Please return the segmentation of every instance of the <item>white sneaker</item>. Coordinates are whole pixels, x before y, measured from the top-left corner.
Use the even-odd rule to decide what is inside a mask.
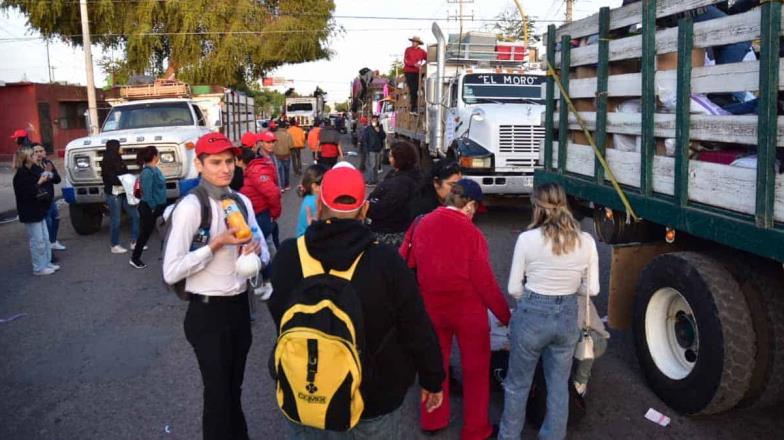
[[[39,271],[35,271],[34,270],[33,275],[37,276],[41,276],[50,275],[55,273],[54,269],[50,267],[47,267]]]
[[[131,242],[130,243],[130,249],[133,250],[135,249],[136,243],[137,242],[133,241]],[[148,250],[148,246],[146,244],[143,248],[143,250]]]
[[[58,265],[50,263],[47,267],[53,269],[55,271],[61,270],[59,269],[62,268]]]
[[[259,286],[254,289],[254,294],[258,296],[260,300],[265,301],[269,299],[273,291],[273,289],[270,282],[264,282]]]
[[[123,254],[127,252],[128,252],[128,250],[120,245],[116,245],[111,247],[111,253],[116,254]]]
[[[52,250],[63,251],[67,249],[67,248],[58,241],[56,241],[50,245]]]

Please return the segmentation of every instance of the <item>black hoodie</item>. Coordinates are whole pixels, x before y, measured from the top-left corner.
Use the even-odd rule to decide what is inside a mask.
[[[332,269],[347,270],[360,252],[365,251],[351,282],[362,303],[367,353],[374,353],[372,374],[365,375],[360,389],[365,403],[363,418],[367,419],[390,413],[400,407],[417,373],[420,387],[432,392],[438,392],[445,377],[438,340],[426,311],[414,276],[396,250],[386,245],[375,243],[373,233],[358,221],[334,219],[312,223],[305,234],[306,244],[311,255],[322,263],[326,272]],[[267,306],[278,329],[284,311],[285,299],[299,284],[303,278],[295,239],[288,239],[281,244],[272,266],[273,293]]]
[[[417,169],[410,169],[406,170],[393,170],[388,173],[383,180],[368,197],[370,204],[367,217],[371,219],[371,229],[377,233],[399,233],[407,230],[411,222],[409,202],[416,194],[422,183],[422,173]]]

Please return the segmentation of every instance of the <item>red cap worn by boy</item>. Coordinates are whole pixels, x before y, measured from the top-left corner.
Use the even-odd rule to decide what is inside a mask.
[[[242,135],[241,140],[241,144],[246,147],[251,148],[255,147],[255,145],[258,140],[258,135],[254,133],[250,132],[247,132]]]
[[[195,151],[197,157],[203,154],[207,154],[210,155],[219,153],[230,150],[235,156],[239,156],[241,152],[241,149],[234,146],[229,139],[220,133],[208,133],[199,138],[196,144]]]
[[[334,168],[326,172],[323,177],[321,187],[321,200],[323,204],[331,210],[337,212],[351,212],[360,208],[365,203],[365,182],[362,174],[352,166],[348,165]]]

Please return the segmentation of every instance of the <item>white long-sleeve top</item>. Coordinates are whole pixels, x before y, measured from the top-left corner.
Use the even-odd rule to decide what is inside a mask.
[[[577,293],[582,285],[589,295],[593,296],[599,293],[598,255],[594,239],[586,232],[580,232],[580,242],[576,249],[567,254],[555,255],[552,251],[552,244],[547,240],[542,232],[538,228],[521,233],[517,240],[512,261],[508,286],[508,293],[516,299],[522,296],[524,288],[543,295],[565,295]]]
[[[190,251],[193,238],[200,226],[201,206],[196,195],[189,195],[179,202],[170,219],[172,223],[171,231],[167,242],[163,264],[163,272],[164,280],[171,285],[186,278],[185,290],[189,292],[207,296],[233,296],[246,290],[246,278],[238,277],[235,273],[235,263],[240,254],[240,246],[226,245],[213,254],[209,246],[205,245],[194,251]],[[222,208],[219,202],[210,198],[211,218],[210,237],[214,237],[227,230]],[[260,240],[261,250],[260,257],[263,264],[267,264],[271,257],[264,237]],[[239,194],[249,214],[254,212],[250,201],[246,196]],[[253,215],[249,215],[248,222],[250,227],[260,231]]]

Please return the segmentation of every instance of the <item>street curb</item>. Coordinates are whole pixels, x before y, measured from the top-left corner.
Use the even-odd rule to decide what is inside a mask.
[[[15,208],[0,212],[0,222],[11,220],[18,216],[18,213],[16,208]],[[54,202],[55,203],[58,201],[64,199],[62,198],[64,197],[60,196],[59,197],[55,197]]]

